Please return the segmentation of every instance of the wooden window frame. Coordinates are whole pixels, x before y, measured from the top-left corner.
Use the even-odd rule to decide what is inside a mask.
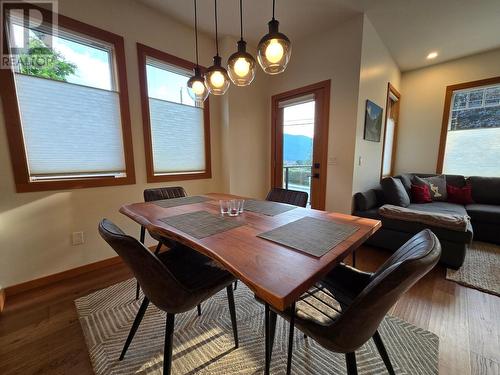
[[[118,87],[123,144],[123,150],[125,162],[125,177],[100,177],[78,178],[37,181],[30,181],[29,170],[23,135],[20,112],[14,78],[14,73],[12,69],[0,69],[0,84],[8,142],[16,189],[17,193],[28,192],[85,188],[134,184],[135,176],[128,91],[126,72],[124,45],[123,37],[73,19],[30,4],[16,4],[14,8],[35,9],[41,12],[45,20],[56,18],[58,27],[105,42],[113,46],[114,70]],[[7,47],[7,39],[4,31],[3,44]]]
[[[436,170],[437,175],[443,173],[445,150],[446,152],[446,145],[448,130],[448,126],[450,113],[450,109],[453,92],[455,91],[490,85],[499,84],[500,82],[500,76],[496,76],[491,78],[473,81],[452,85],[446,87],[446,91],[444,105],[441,131],[439,149]]]
[[[393,176],[395,167],[395,159],[397,148],[398,127],[399,123],[399,113],[400,109],[401,95],[397,89],[388,81],[385,114],[383,145],[382,154],[381,166],[380,173],[380,180],[387,176],[383,176],[384,160],[385,152],[389,151],[385,149],[385,142],[387,134],[387,123],[389,116],[389,109],[391,100],[391,92],[397,99],[397,120],[395,124],[394,138],[391,153],[391,163],[390,172],[388,176]]]
[[[191,62],[137,42],[138,63],[141,101],[146,166],[147,180],[148,183],[177,181],[200,179],[208,179],[212,178],[211,163],[210,120],[209,97],[204,103],[203,114],[204,126],[205,160],[205,171],[197,173],[185,172],[187,173],[178,172],[167,174],[155,175],[154,170],[153,153],[150,118],[149,99],[147,84],[146,61],[148,56],[170,65],[176,66],[188,70],[194,70],[195,64]],[[206,71],[204,67],[200,67],[202,71]]]

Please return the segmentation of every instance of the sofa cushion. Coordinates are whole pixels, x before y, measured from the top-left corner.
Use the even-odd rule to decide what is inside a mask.
[[[410,204],[410,200],[409,196],[400,179],[396,179],[391,177],[387,177],[381,181],[382,189],[384,193],[384,198],[386,203],[402,207],[408,207]]]
[[[431,203],[432,201],[431,194],[428,185],[413,185],[412,183],[411,190],[411,201],[415,203]]]
[[[377,206],[377,197],[375,191],[371,189],[365,192],[360,192],[356,193],[354,197],[355,209],[361,211],[365,211],[373,208]]]
[[[500,225],[500,206],[495,205],[477,204],[470,204],[465,207],[469,215],[473,221],[489,223],[498,224]],[[500,226],[498,230],[500,231]],[[500,238],[500,232],[499,236]]]
[[[428,212],[434,212],[444,214],[463,215],[467,215],[467,212],[464,206],[457,204],[446,202],[431,202],[433,203],[422,204],[418,204],[414,203],[409,205],[408,208],[415,210],[418,210]]]
[[[447,183],[447,191],[448,195],[447,202],[465,205],[474,203],[472,197],[472,189],[469,183],[463,187],[458,187]]]
[[[478,177],[474,176],[469,178],[469,182],[472,188],[472,197],[475,203],[484,204],[489,204],[500,205],[500,177]]]
[[[435,176],[423,178],[415,176],[412,182],[416,185],[427,185],[431,193],[432,201],[446,201],[447,199],[446,178],[443,174],[439,176]]]
[[[462,187],[466,185],[466,178],[462,175],[453,175],[445,174],[446,182],[453,185],[458,187]],[[431,174],[415,173],[414,176],[417,176],[421,178],[425,178],[438,176],[440,175],[435,174]]]

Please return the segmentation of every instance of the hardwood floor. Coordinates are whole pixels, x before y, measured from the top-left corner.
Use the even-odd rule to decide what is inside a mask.
[[[7,300],[4,312],[0,316],[0,374],[93,374],[83,335],[73,303],[74,299],[131,277],[130,272],[122,265],[115,265],[35,290],[16,295]],[[437,267],[404,296],[390,312],[420,327],[436,333],[440,338],[440,374],[463,374],[500,375],[500,298],[461,286],[445,279],[445,268]],[[390,254],[382,250],[365,247],[357,251],[357,267],[366,270],[375,270]]]

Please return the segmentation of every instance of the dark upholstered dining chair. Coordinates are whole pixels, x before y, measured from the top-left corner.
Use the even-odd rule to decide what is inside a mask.
[[[413,237],[397,251],[374,273],[366,273],[343,264],[336,267],[321,281],[316,286],[315,291],[310,291],[284,312],[277,312],[290,321],[287,368],[287,375],[291,370],[294,327],[298,328],[308,337],[312,338],[325,348],[331,351],[345,354],[348,375],[357,374],[355,351],[372,337],[390,375],[394,374],[393,367],[378,331],[378,327],[391,307],[397,302],[399,298],[436,265],[441,255],[441,246],[436,236],[429,230],[424,230]],[[276,319],[276,311],[271,309],[271,325],[269,329],[271,340],[271,351]],[[266,367],[270,365],[271,352],[266,355]],[[334,307],[333,299],[341,306]]]
[[[165,187],[157,188],[145,189],[143,193],[145,202],[176,198],[186,197],[187,194],[184,188],[179,186],[173,187]],[[155,255],[159,252],[163,244],[164,245],[171,248],[175,243],[171,240],[153,232],[149,232],[152,238],[159,242],[158,243],[155,250]],[[143,226],[141,226],[140,237],[140,242],[144,244],[145,240],[146,228]],[[136,292],[136,299],[139,299],[140,291],[140,285],[137,281]],[[198,307],[198,314],[201,315],[201,309],[202,308]]]
[[[175,246],[169,250],[158,255],[151,252],[136,239],[123,233],[118,227],[108,220],[104,219],[99,223],[99,232],[102,237],[117,253],[133,272],[143,289],[145,296],[134,321],[119,359],[122,360],[138,328],[150,302],[166,313],[166,326],[164,352],[163,374],[168,375],[171,371],[173,336],[175,315],[190,310],[226,287],[235,345],[238,348],[238,337],[234,299],[232,287],[234,277],[211,259],[189,248],[179,245]]]
[[[308,200],[308,193],[300,191],[291,190],[279,188],[272,188],[268,194],[265,200],[289,204],[301,207],[306,207]]]

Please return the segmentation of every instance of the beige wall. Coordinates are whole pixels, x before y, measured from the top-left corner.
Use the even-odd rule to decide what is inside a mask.
[[[5,287],[114,256],[114,252],[99,238],[96,228],[100,219],[108,216],[126,231],[138,235],[139,227],[118,212],[119,206],[127,202],[141,201],[143,188],[168,184],[146,184],[144,152],[137,63],[136,41],[192,61],[194,54],[194,38],[192,30],[175,22],[170,19],[131,0],[86,1],[74,0],[61,0],[59,4],[60,13],[124,36],[125,44],[135,164],[137,179],[136,185],[73,190],[16,194],[5,131],[2,109],[0,111],[0,285]],[[215,99],[211,108],[211,127],[213,179],[194,181],[181,181],[169,185],[182,184],[190,194],[222,190],[221,183],[220,120],[219,105]],[[213,42],[202,35],[200,42],[202,64],[210,64],[213,53]],[[73,231],[85,231],[86,243],[80,246],[71,246],[70,236]]]
[[[86,1],[60,0],[60,13],[124,36],[125,45],[134,152],[137,183],[129,186],[16,194],[7,144],[2,110],[0,109],[0,237],[0,285],[5,287],[114,256],[114,252],[99,238],[95,227],[102,217],[109,217],[130,234],[138,234],[139,226],[117,212],[119,208],[125,202],[141,201],[144,188],[168,184],[147,184],[146,179],[136,51],[136,41],[189,60],[193,59],[193,30],[131,0]],[[278,76],[267,76],[259,70],[253,84],[246,88],[230,87],[228,94],[222,97],[211,97],[212,179],[196,181],[181,181],[169,185],[183,185],[191,195],[211,191],[228,192],[262,198],[270,187],[270,101],[272,95],[331,78],[332,82],[328,147],[329,164],[328,168],[326,206],[328,210],[350,212],[353,183],[357,184],[354,167],[357,139],[359,135],[360,89],[379,103],[382,96],[382,82],[395,73],[390,69],[373,80],[362,73],[379,63],[375,46],[381,47],[378,38],[363,37],[363,24],[370,30],[361,14],[335,26],[332,30],[294,41],[293,57],[286,72]],[[214,53],[214,41],[201,35],[201,63],[208,66]],[[221,41],[222,56],[226,59],[236,48],[236,40],[224,37]],[[80,246],[70,246],[70,234],[75,231],[85,231],[86,243]],[[368,156],[380,153],[358,144],[358,151]],[[390,65],[384,48],[380,63]]]
[[[384,108],[383,118],[385,119],[387,88],[388,81],[399,90],[401,72],[386,47],[368,18],[364,15],[359,92],[357,117],[356,146],[354,164],[353,193],[366,190],[375,186],[379,183],[383,149],[385,120],[383,120],[381,142],[376,142],[363,140],[366,100],[368,99]],[[361,157],[361,166],[358,162]]]
[[[222,136],[221,140],[223,153],[222,159],[223,183],[226,191],[239,195],[260,198],[264,198],[270,186],[270,164],[269,160],[270,146],[268,83],[269,79],[261,69],[257,67],[256,77],[250,86],[242,87],[230,86],[228,93],[221,98],[222,108]],[[227,58],[237,50],[237,38],[226,37],[221,39],[221,54]],[[249,44],[246,49],[256,57],[255,50]]]
[[[329,164],[327,170],[326,210],[350,212],[351,204],[357,111],[363,16],[358,15],[328,31],[310,36],[306,39],[294,41],[291,61],[285,72],[277,76],[270,77],[269,84],[270,95],[276,94],[325,80],[331,79],[331,93],[328,150]]]
[[[417,70],[403,73],[401,82],[402,96],[400,112],[400,125],[398,137],[396,168],[396,173],[411,172],[435,173],[436,169],[446,86],[471,81],[500,76],[500,49],[475,55]]]

